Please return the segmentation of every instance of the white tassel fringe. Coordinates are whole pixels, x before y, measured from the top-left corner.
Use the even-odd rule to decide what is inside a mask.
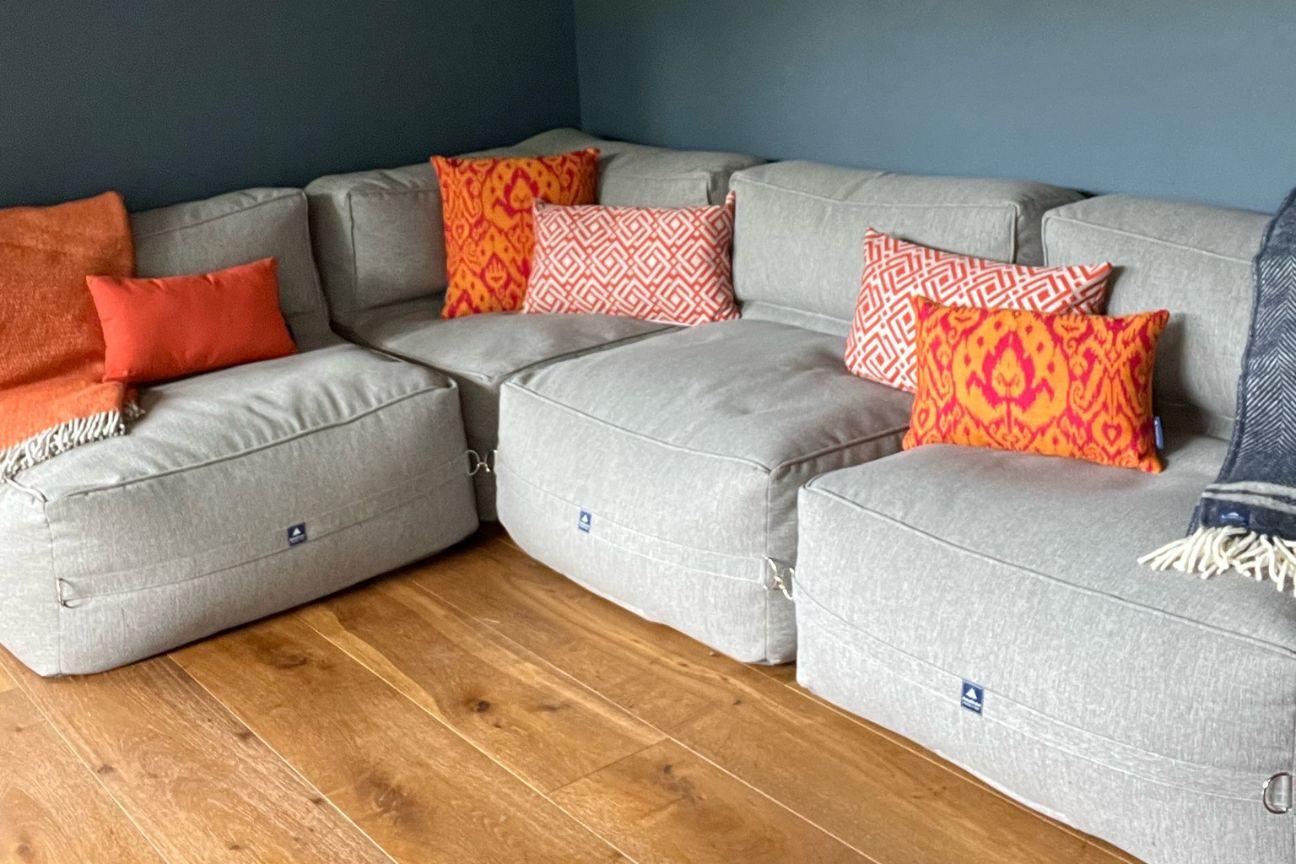
[[[83,418],[78,418],[53,427],[6,450],[0,452],[0,481],[11,478],[21,471],[81,445],[124,434],[126,430],[126,423],[137,419],[143,415],[143,410],[136,403],[129,403],[120,411],[103,412]]]
[[[1198,574],[1204,579],[1232,569],[1255,580],[1272,582],[1282,592],[1290,581],[1296,590],[1296,541],[1253,532],[1237,526],[1200,528],[1189,536],[1172,542],[1140,558],[1138,562],[1156,570],[1172,570]]]

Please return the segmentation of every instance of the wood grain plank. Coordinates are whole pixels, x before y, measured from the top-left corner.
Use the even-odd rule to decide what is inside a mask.
[[[265,621],[183,649],[173,655],[188,672],[308,778],[399,862],[521,861],[570,862],[618,860],[619,853],[553,805],[294,616],[285,616]]]
[[[60,864],[83,864],[88,861],[137,862],[163,862],[161,858],[97,781],[41,716],[25,694],[13,688],[13,681],[0,672],[11,687],[0,694],[0,862]]]
[[[610,838],[641,864],[670,864],[685,861],[695,864],[761,864],[847,862],[862,864],[870,860],[707,762],[696,757],[669,740],[628,757],[555,792],[555,801]]]
[[[169,862],[206,862],[223,860],[317,862],[390,862],[388,857],[169,659],[157,658],[105,673],[80,678],[40,679],[5,654],[0,657],[19,685]]]
[[[1081,835],[1023,807],[939,761],[801,695],[770,676],[722,656],[671,629],[644,620],[584,590],[527,557],[508,542],[496,538],[478,545],[470,553],[448,556],[405,576],[417,585],[497,629],[629,711],[854,846],[888,864],[938,864],[992,859],[998,862],[1120,861],[1119,857]]]
[[[527,651],[407,583],[388,579],[302,609],[299,614],[310,626],[483,751],[541,791],[557,788],[663,739],[664,735],[576,683]]]

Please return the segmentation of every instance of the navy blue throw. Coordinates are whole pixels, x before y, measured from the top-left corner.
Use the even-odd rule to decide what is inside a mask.
[[[1281,592],[1289,582],[1296,584],[1296,192],[1292,191],[1268,226],[1253,265],[1255,291],[1250,332],[1238,386],[1237,413],[1228,453],[1216,482],[1206,488],[1194,511],[1189,536],[1171,543],[1139,560],[1155,569],[1172,569],[1209,576],[1231,570],[1274,584]]]

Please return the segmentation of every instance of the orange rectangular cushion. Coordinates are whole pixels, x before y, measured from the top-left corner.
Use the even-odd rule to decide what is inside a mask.
[[[936,443],[987,447],[1082,459],[1113,466],[1159,472],[1162,466],[1155,447],[1152,387],[1156,344],[1170,316],[1166,310],[1116,317],[943,306],[917,295],[911,298],[917,323],[915,346],[917,389],[904,449]]]
[[[96,276],[86,278],[103,330],[106,351],[104,381],[146,382],[167,380],[225,367],[289,355],[297,351],[279,307],[276,260],[268,258],[206,274],[134,279]]]
[[[442,199],[448,282],[442,317],[449,318],[479,313],[520,310],[529,278],[534,241],[532,203],[537,198],[556,205],[584,205],[596,203],[598,149],[592,148],[554,156],[497,158],[451,158],[436,156],[431,160],[437,172]]]

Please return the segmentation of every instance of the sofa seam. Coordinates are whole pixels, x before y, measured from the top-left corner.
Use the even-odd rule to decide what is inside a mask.
[[[798,465],[861,445],[869,443],[907,431],[910,425],[907,421],[904,425],[889,428],[885,430],[858,437],[842,443],[832,445],[792,459],[785,460],[773,466],[770,470],[771,474],[781,471],[788,470]]]
[[[1113,602],[1144,614],[1167,618],[1181,624],[1210,632],[1227,639],[1239,641],[1280,656],[1290,661],[1296,661],[1296,651],[1254,636],[1227,631],[1219,626],[1189,619],[1179,614],[1153,608],[1100,590],[1072,584],[1058,578],[1026,566],[994,557],[938,536],[894,517],[858,503],[820,486],[806,485],[809,491],[904,529],[938,544],[991,563],[1007,567],[1063,587],[1073,591]]]
[[[381,411],[422,395],[450,389],[438,384],[411,392],[372,407],[362,412],[341,420],[297,432],[276,440],[210,459],[119,483],[87,489],[80,489],[52,499],[51,503],[64,501],[78,497],[116,490],[228,462],[294,442],[310,435],[343,427],[359,421]]]
[[[1154,243],[1185,251],[1235,263],[1250,264],[1249,259],[1242,259],[1221,253],[1168,240],[1163,238],[1087,221],[1074,217],[1056,215],[1055,211],[1047,211],[1042,218],[1041,237],[1044,232],[1044,226],[1051,222],[1067,223]]]
[[[852,207],[881,207],[911,210],[946,209],[1014,209],[1019,206],[1013,201],[977,203],[949,203],[911,204],[875,201],[853,201],[825,196],[772,183],[739,176],[736,171],[733,176],[741,184],[746,184],[815,200]],[[885,176],[907,176],[897,175],[892,172],[879,172],[877,176],[871,178],[866,182],[871,183]]]
[[[599,514],[601,518],[605,518],[620,529],[648,540],[670,546],[685,552],[699,552],[709,556],[730,559],[737,562],[755,562],[760,560],[760,556],[750,555],[739,555],[715,551],[677,542],[660,536],[636,529],[623,522]],[[511,469],[504,462],[497,465],[497,473],[508,473],[514,478],[546,496],[561,501],[570,507],[579,507],[580,505],[566,497],[555,492]],[[760,584],[758,580],[747,580],[726,575],[713,570],[704,570],[674,563],[658,558],[626,549],[627,552],[655,561],[734,581],[746,582],[750,584]],[[599,536],[599,540],[610,545],[615,545]]]
[[[742,457],[713,453],[698,449],[670,443],[626,428],[573,407],[541,394],[521,383],[514,380],[506,380],[503,386],[516,389],[541,402],[597,424],[617,431],[636,439],[668,449],[703,457],[733,462],[755,468],[768,474],[771,469],[760,462]]]
[[[842,617],[825,605],[811,593],[806,592],[803,585],[801,596],[824,614],[839,622],[844,626],[896,652],[946,675],[957,677],[956,673],[936,663],[929,661],[872,634]],[[1106,742],[1110,742],[1122,748],[1129,748],[1181,766],[1211,768],[1202,765],[1155,752],[1120,740],[1067,723],[1011,697],[997,694],[1031,713],[1067,729],[1072,729]],[[1071,748],[1057,747],[1072,756],[1143,781],[1230,801],[1251,801],[1251,799],[1209,792],[1179,784],[1173,784],[1137,773],[1078,752]],[[1045,740],[1027,731],[992,717],[991,720],[1006,728],[1040,743]],[[898,676],[910,684],[945,699],[934,690],[892,669],[887,669],[890,673]],[[1241,774],[1250,773],[1227,769],[1220,769],[1233,773]]]
[[[482,380],[486,383],[500,387],[516,376],[563,361],[599,353],[603,350],[613,348],[668,331],[679,329],[677,326],[661,322],[652,322],[661,325],[657,328],[640,333],[626,335],[615,340],[535,361],[512,371],[495,376],[483,376]]]
[[[70,598],[73,602],[88,601],[121,596],[182,585],[218,575],[243,566],[272,558],[290,551],[294,548],[288,546],[246,559],[236,563],[195,574],[178,580],[80,595]],[[430,497],[433,493],[459,478],[452,474],[443,477],[440,481],[395,504],[380,510],[368,517],[339,527],[332,531],[317,536],[316,540],[327,538],[371,522],[398,510],[416,501]],[[457,458],[425,473],[430,474],[445,467],[453,465]],[[109,571],[110,573],[129,572],[129,567],[127,571]]]
[[[302,189],[291,189],[272,197],[233,211],[215,215],[193,222],[152,232],[135,234],[136,238],[147,238],[158,237],[198,227],[246,213],[273,204],[294,198],[306,199]]]

